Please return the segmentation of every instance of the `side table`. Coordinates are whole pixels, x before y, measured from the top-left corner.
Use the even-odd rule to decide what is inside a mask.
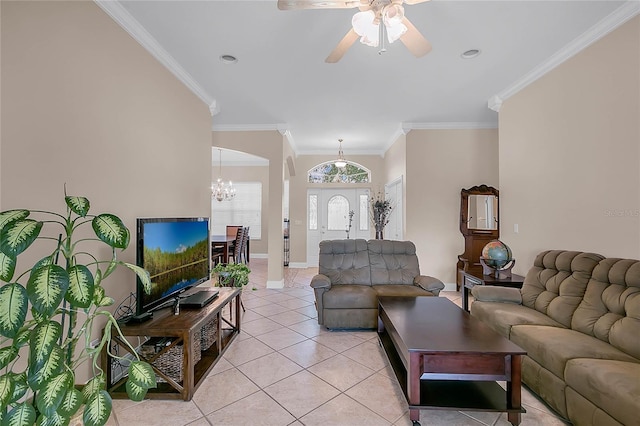
[[[462,286],[463,298],[462,296],[463,308],[465,311],[469,312],[469,301],[468,303],[469,292],[475,285],[488,285],[521,288],[524,281],[524,277],[513,273],[510,278],[496,278],[491,275],[483,275],[481,270],[475,271],[465,271],[460,269],[458,270],[459,274],[462,278]]]

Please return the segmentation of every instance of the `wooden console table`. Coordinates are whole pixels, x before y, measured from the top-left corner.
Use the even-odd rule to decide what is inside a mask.
[[[469,292],[475,285],[485,285],[500,286],[520,288],[522,287],[524,281],[524,277],[513,273],[510,278],[496,278],[491,275],[483,275],[482,270],[467,271],[460,269],[458,272],[461,278],[463,295],[462,300],[464,310],[469,312]]]
[[[145,398],[158,399],[176,399],[191,400],[195,392],[220,357],[240,332],[240,322],[241,288],[219,288],[219,296],[208,305],[200,309],[181,309],[179,315],[174,315],[171,307],[154,312],[153,318],[147,322],[136,324],[124,324],[120,326],[123,334],[134,346],[139,345],[137,353],[141,360],[149,361],[157,376],[163,380],[156,388],[150,389]],[[127,398],[125,386],[127,377],[114,378],[114,360],[105,349],[102,354],[102,366],[106,373],[107,391],[115,398]],[[177,380],[153,363],[163,354],[177,346],[182,348],[182,380]],[[200,339],[202,327],[216,320],[216,339],[210,347],[198,354],[193,353],[194,339]],[[152,355],[144,356],[141,349],[147,342],[159,342],[160,350]],[[130,349],[113,330],[112,341],[121,350],[131,353]],[[230,321],[222,316],[223,308],[231,303],[236,305]],[[126,355],[121,351],[118,356]],[[138,339],[144,340],[140,344]],[[193,362],[199,357],[199,361]]]

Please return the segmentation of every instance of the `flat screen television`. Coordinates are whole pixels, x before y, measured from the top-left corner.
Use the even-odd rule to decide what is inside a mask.
[[[137,315],[151,311],[190,288],[196,286],[209,279],[210,267],[209,219],[204,217],[196,218],[137,218],[137,265],[144,268],[149,272],[151,280],[151,294],[145,293],[141,282],[137,281]]]

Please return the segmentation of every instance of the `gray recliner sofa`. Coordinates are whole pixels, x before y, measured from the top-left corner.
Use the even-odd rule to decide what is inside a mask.
[[[608,426],[615,425],[640,425],[640,260],[604,258],[598,254],[555,250],[540,253],[526,276],[522,289],[485,286],[476,286],[471,290],[475,299],[470,313],[527,351],[522,363],[522,381],[560,414],[577,426],[586,425]]]
[[[310,286],[314,288],[318,318],[318,323],[332,329],[355,328],[377,328],[378,296],[437,296],[445,285],[439,280],[432,277],[420,275],[418,260],[414,243],[406,241],[347,239],[345,240],[326,240],[320,242],[319,265],[319,274],[313,277]]]

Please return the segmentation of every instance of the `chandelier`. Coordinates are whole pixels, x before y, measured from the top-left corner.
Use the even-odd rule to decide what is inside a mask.
[[[219,176],[215,185],[212,185],[212,197],[219,201],[229,201],[233,199],[236,194],[236,190],[233,186],[232,182],[230,181],[227,183],[223,182],[221,176],[222,168],[221,153],[222,149],[219,149]]]
[[[342,143],[343,139],[338,139],[339,143],[338,159],[334,162],[335,166],[340,169],[346,167],[347,163],[344,157],[343,151],[342,148]]]

